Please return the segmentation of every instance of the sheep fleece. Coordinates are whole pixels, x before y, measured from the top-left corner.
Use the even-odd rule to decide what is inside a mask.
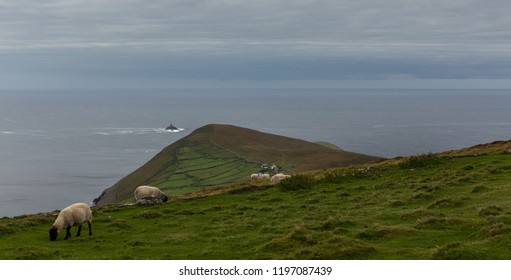
[[[163,201],[165,197],[167,197],[161,190],[155,187],[149,186],[140,186],[135,189],[134,194],[135,197],[137,201],[145,197],[156,197],[162,199]]]
[[[92,221],[92,212],[89,206],[85,203],[75,203],[63,209],[59,214],[56,220],[54,225],[56,225],[59,229],[64,228],[68,226],[79,225],[83,224],[86,221]]]

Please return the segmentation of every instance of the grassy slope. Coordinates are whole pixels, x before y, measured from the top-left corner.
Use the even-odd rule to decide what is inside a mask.
[[[154,178],[151,184],[161,189],[171,195],[197,191],[204,188],[229,184],[239,181],[246,181],[247,175],[258,171],[260,167],[258,163],[249,161],[223,149],[210,144],[200,145],[180,148],[176,156],[177,160],[173,169],[160,174]]]
[[[146,184],[161,187],[168,195],[173,195],[204,188],[236,182],[248,178],[251,173],[259,172],[261,162],[273,163],[283,167],[286,173],[290,173],[344,166],[375,161],[380,158],[338,150],[334,150],[321,145],[301,140],[261,132],[236,126],[212,124],[199,128],[186,137],[167,147],[143,166],[121,180],[102,194],[97,204],[100,205],[124,201],[132,197],[133,192],[136,187]]]
[[[0,219],[0,259],[436,259],[511,259],[511,239],[511,142],[504,142],[436,155],[428,165],[419,168],[421,161],[414,162],[407,159],[393,160],[367,166],[332,170],[296,176],[282,186],[304,186],[303,190],[287,191],[278,186],[240,184],[183,196],[167,204],[151,207],[126,206],[122,207],[112,205],[94,208],[93,239],[89,241],[85,236],[50,242],[47,231],[55,217],[42,214]],[[415,166],[406,165],[401,162],[413,162]]]

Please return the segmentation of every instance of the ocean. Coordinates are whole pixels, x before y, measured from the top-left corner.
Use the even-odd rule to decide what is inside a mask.
[[[74,202],[90,202],[104,190],[146,162],[162,149],[201,126],[212,123],[232,124],[265,132],[312,141],[327,141],[345,150],[389,158],[394,157],[450,150],[493,141],[511,139],[511,90],[289,90],[232,89],[228,90],[173,90],[0,90],[0,217],[42,212],[60,209]],[[171,123],[182,130],[178,132],[168,132],[163,129]]]

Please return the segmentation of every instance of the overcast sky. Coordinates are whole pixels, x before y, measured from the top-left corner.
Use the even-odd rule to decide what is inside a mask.
[[[0,0],[0,88],[80,88],[181,87],[450,87],[511,87],[511,1],[501,0],[255,0]]]

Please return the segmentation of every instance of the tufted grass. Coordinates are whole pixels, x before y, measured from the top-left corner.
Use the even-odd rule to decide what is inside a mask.
[[[48,231],[57,213],[45,213],[0,219],[0,259],[511,259],[511,154],[498,151],[484,154],[456,156],[437,156],[442,159],[436,163],[411,170],[392,160],[370,166],[347,168],[310,173],[296,178],[297,187],[293,187],[290,179],[285,186],[244,183],[174,197],[170,203],[149,207],[108,205],[93,208],[93,238],[88,240],[86,224],[80,236],[64,241],[62,232],[57,242],[49,242]],[[191,162],[186,168],[211,166],[208,161],[195,158],[197,164]]]

